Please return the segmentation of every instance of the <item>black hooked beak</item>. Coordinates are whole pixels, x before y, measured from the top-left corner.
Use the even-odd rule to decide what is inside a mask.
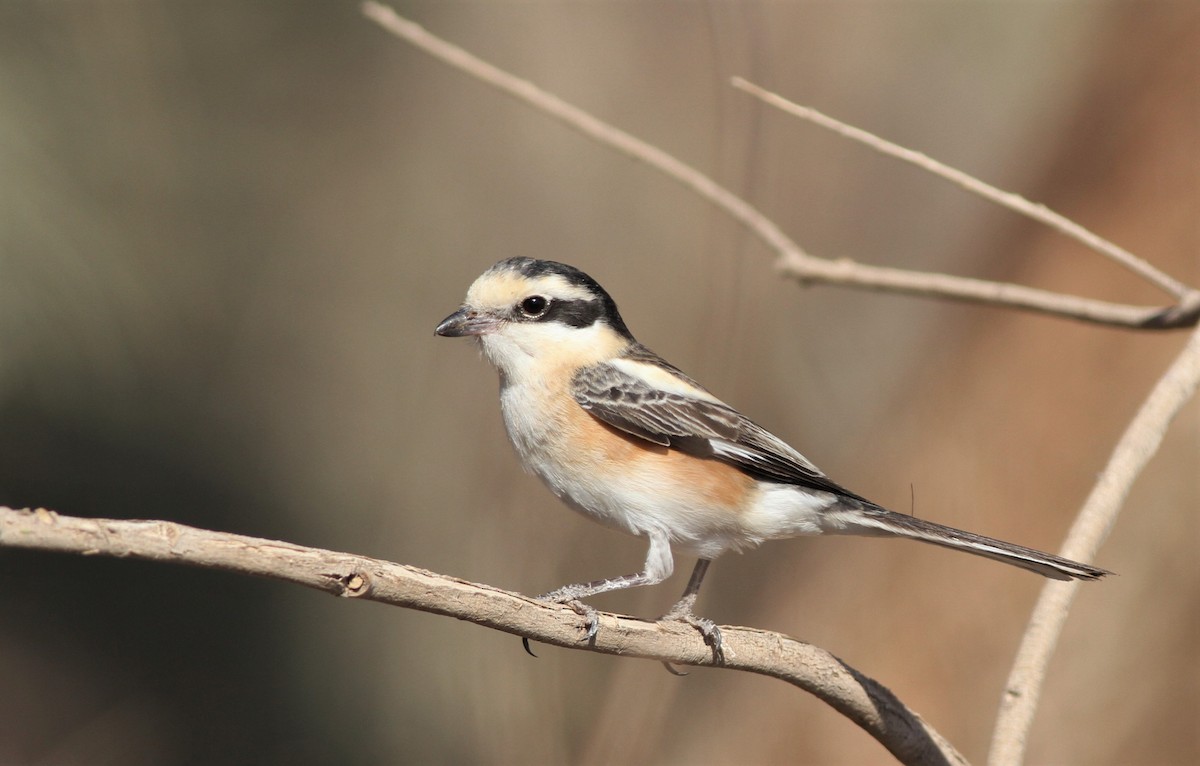
[[[450,337],[477,336],[494,331],[498,326],[498,320],[494,317],[473,308],[464,306],[443,320],[435,329],[435,335]]]

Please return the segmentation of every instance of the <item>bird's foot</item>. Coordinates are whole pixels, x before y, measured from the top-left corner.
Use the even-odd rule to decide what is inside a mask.
[[[565,605],[569,607],[584,619],[584,627],[585,635],[583,640],[587,642],[593,641],[599,630],[599,612],[593,607],[580,601],[570,586],[569,586],[538,596],[536,600]]]
[[[597,634],[600,626],[598,610],[578,600],[572,600],[565,603],[570,608],[584,619],[585,634],[584,641],[591,643]]]
[[[695,615],[692,609],[695,600],[694,595],[689,598],[685,597],[663,616],[659,621],[675,621],[687,623],[697,630],[701,635],[706,645],[711,647],[714,665],[724,664],[725,658],[723,647],[723,639],[721,631],[714,621]]]

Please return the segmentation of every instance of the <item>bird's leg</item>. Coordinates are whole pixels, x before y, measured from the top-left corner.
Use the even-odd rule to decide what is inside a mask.
[[[599,619],[597,609],[584,603],[581,599],[609,591],[653,584],[644,572],[618,577],[577,584],[568,585],[538,596],[539,600],[567,605],[584,619],[586,630],[585,641],[591,641],[599,631]]]
[[[723,640],[720,629],[712,620],[699,617],[694,613],[693,608],[698,596],[698,592],[711,560],[702,558],[697,561],[682,597],[661,619],[668,620],[682,621],[692,626],[700,632],[704,641],[712,650],[714,664],[724,664]]]
[[[586,641],[593,640],[599,629],[598,610],[580,601],[585,598],[611,591],[656,584],[670,576],[673,570],[673,562],[668,539],[665,533],[655,531],[648,534],[650,545],[643,571],[638,573],[584,583],[568,585],[538,596],[538,600],[568,605],[585,619]]]
[[[650,577],[646,571],[622,576],[583,583],[567,585],[538,596],[537,599],[557,603],[565,603],[589,597],[610,591],[655,584],[661,580]]]

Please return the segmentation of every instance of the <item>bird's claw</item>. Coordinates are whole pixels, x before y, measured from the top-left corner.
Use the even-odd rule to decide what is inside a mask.
[[[721,630],[714,621],[696,616],[690,609],[673,609],[661,619],[683,622],[689,624],[701,634],[705,644],[711,648],[714,665],[721,665],[725,663],[725,654],[723,648],[723,638]]]
[[[584,619],[585,627],[585,634],[584,641],[589,643],[593,641],[599,630],[600,625],[599,620],[599,614],[596,609],[578,600],[572,600],[565,603],[569,607]]]
[[[537,597],[538,601],[544,601],[567,606],[584,619],[585,636],[583,640],[590,643],[594,640],[600,628],[599,613],[596,609],[574,597],[569,588],[564,588],[544,594]]]
[[[695,621],[687,621],[701,633],[705,644],[712,648],[713,661],[714,665],[722,665],[726,662],[723,647],[723,636],[720,629],[713,621],[702,618],[695,618]]]

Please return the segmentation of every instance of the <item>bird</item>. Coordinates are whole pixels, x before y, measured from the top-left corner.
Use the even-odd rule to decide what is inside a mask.
[[[525,470],[537,476],[566,506],[601,524],[648,540],[647,556],[640,572],[563,586],[537,598],[569,606],[586,619],[586,639],[593,639],[599,628],[598,613],[582,600],[606,592],[661,583],[673,573],[675,551],[698,558],[681,599],[660,619],[683,621],[698,630],[718,663],[724,659],[720,629],[712,620],[696,615],[694,606],[710,562],[728,552],[743,552],[769,540],[827,534],[907,538],[993,559],[1057,580],[1096,580],[1110,573],[1106,569],[889,510],[837,484],[797,450],[723,401],[634,338],[611,296],[593,278],[573,266],[549,260],[515,257],[496,262],[471,284],[462,305],[435,327],[436,336],[474,338],[499,377],[500,409],[507,434]]]

